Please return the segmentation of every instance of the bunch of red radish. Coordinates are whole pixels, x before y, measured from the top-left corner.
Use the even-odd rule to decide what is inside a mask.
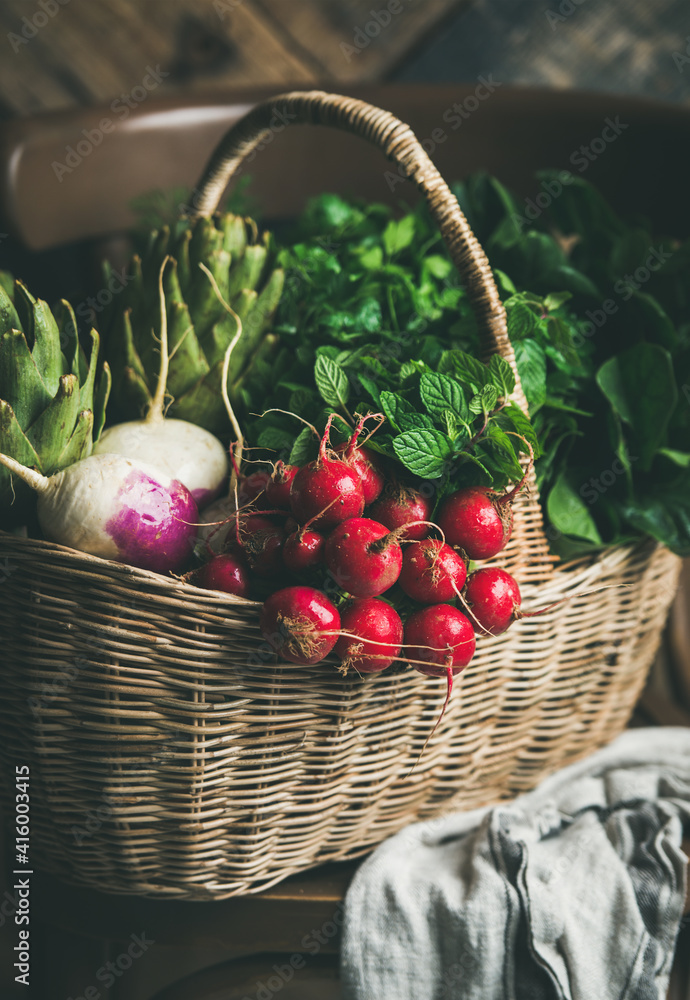
[[[475,651],[475,635],[499,635],[521,616],[519,587],[511,575],[496,566],[477,569],[468,577],[468,561],[491,559],[505,547],[512,533],[512,502],[524,481],[502,496],[481,485],[463,489],[444,497],[432,523],[433,502],[415,489],[387,481],[378,455],[358,442],[365,421],[361,419],[350,440],[331,449],[328,444],[331,420],[321,440],[318,457],[300,468],[278,462],[272,472],[255,472],[240,483],[238,512],[233,515],[228,545],[192,576],[194,584],[248,597],[252,578],[276,588],[264,601],[260,622],[262,635],[282,660],[313,665],[333,652],[342,660],[342,668],[368,674],[385,670],[396,660],[403,660],[424,674],[447,678],[449,698],[454,677],[470,663]],[[403,591],[405,607],[416,606],[404,623],[393,604]]]

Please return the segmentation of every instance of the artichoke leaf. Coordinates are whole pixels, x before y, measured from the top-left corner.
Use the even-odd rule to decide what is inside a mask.
[[[74,430],[65,447],[58,457],[57,468],[65,468],[90,455],[92,451],[92,434],[94,427],[94,414],[89,410],[83,410],[78,415]]]
[[[223,248],[231,254],[233,261],[240,259],[246,250],[247,244],[247,225],[245,220],[240,216],[234,216],[226,215],[223,220]]]
[[[11,330],[0,336],[0,397],[9,403],[13,409],[20,426],[29,427],[50,402],[51,396],[44,384],[28,346],[25,335],[20,330]]]
[[[57,392],[60,378],[63,374],[62,363],[62,355],[60,341],[60,330],[53,314],[45,301],[39,299],[34,302],[33,309],[33,321],[34,341],[32,354],[37,367],[42,376],[44,383],[51,396]]]
[[[58,302],[54,308],[54,312],[59,331],[60,344],[65,360],[64,374],[70,372],[78,376],[80,372],[79,365],[79,350],[78,327],[74,311],[70,303],[63,299]]]
[[[79,400],[80,410],[93,409],[93,397],[96,374],[100,344],[100,338],[98,333],[93,327],[89,334],[92,342],[87,375],[81,386]]]
[[[12,300],[12,290],[8,291],[7,287],[4,283],[0,282],[0,334],[12,329],[21,329],[21,324],[16,309]],[[4,277],[5,272],[0,272],[0,277]]]
[[[229,297],[232,298],[245,288],[256,288],[263,272],[267,257],[267,248],[259,244],[247,247],[242,258],[237,261],[229,280]]]
[[[0,400],[0,451],[14,458],[23,465],[40,471],[40,460],[34,449],[22,431],[15,414],[10,404],[4,400]],[[30,501],[32,493],[31,489],[10,472],[6,467],[0,466],[0,507],[7,507],[16,500],[20,502]]]
[[[93,442],[97,441],[100,436],[106,419],[106,408],[111,389],[112,381],[110,368],[107,362],[103,362],[101,375],[96,385],[93,401]]]
[[[25,434],[41,461],[40,470],[46,475],[50,475],[59,468],[59,458],[73,432],[79,411],[79,386],[77,377],[71,373],[61,377],[55,396]]]
[[[17,329],[23,331],[30,350],[33,348],[34,340],[34,331],[33,308],[36,300],[21,281],[17,280],[15,283],[14,304],[19,318],[19,323]]]

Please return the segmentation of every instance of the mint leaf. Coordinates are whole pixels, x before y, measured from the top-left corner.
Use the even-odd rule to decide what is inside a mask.
[[[304,427],[300,432],[294,442],[289,458],[289,464],[300,466],[311,460],[316,450],[317,442],[309,427]]]
[[[476,414],[489,412],[495,407],[498,397],[497,391],[495,385],[486,385],[469,401],[469,408],[470,412]]]
[[[345,406],[349,397],[349,382],[346,374],[339,364],[323,353],[317,357],[314,369],[314,376],[317,388],[321,396],[328,406],[334,407]]]
[[[530,414],[535,414],[544,403],[546,398],[546,357],[540,344],[531,340],[518,341],[514,346],[517,367],[523,389],[529,405]]]
[[[534,312],[517,296],[506,302],[507,325],[509,338],[514,345],[533,334],[537,326],[537,320]]]
[[[381,406],[385,415],[395,430],[399,431],[403,430],[400,420],[406,414],[416,415],[415,408],[403,398],[397,394],[387,391],[383,391],[380,395]]]
[[[421,400],[429,414],[443,419],[443,415],[446,410],[450,410],[465,421],[468,416],[468,409],[462,389],[456,380],[446,375],[426,372],[421,376],[419,389]]]
[[[469,354],[456,349],[444,351],[440,359],[438,367],[439,372],[446,374],[452,374],[462,382],[468,383],[476,394],[484,385],[492,384],[493,380],[488,367]]]
[[[490,357],[489,368],[493,383],[502,397],[508,397],[514,390],[516,381],[514,373],[510,365],[504,358],[497,354],[495,354]]]
[[[393,439],[393,448],[397,457],[407,469],[415,475],[425,478],[435,479],[443,474],[453,453],[452,443],[446,435],[435,429],[420,429],[407,431]]]

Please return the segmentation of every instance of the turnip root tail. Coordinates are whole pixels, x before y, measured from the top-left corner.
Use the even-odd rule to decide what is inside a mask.
[[[221,384],[221,392],[223,400],[236,439],[234,451],[233,473],[231,479],[231,488],[237,480],[237,470],[241,463],[244,441],[243,435],[230,401],[227,387],[231,355],[243,332],[242,322],[239,316],[225,300],[212,273],[204,263],[200,263],[199,266],[207,276],[220,303],[233,318],[237,328],[235,333],[226,350],[222,367]]]
[[[39,494],[47,492],[51,489],[50,479],[34,470],[22,465],[14,459],[1,453],[0,454],[0,463],[14,473]]]
[[[164,405],[169,365],[167,319],[167,314],[163,284],[164,272],[168,262],[172,260],[171,256],[166,256],[163,261],[159,273],[158,286],[159,292],[161,332],[160,333],[160,368],[155,392],[151,400],[146,416],[146,421],[151,423],[164,420]]]

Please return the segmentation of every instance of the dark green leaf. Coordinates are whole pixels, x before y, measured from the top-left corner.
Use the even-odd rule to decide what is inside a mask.
[[[294,442],[289,458],[289,464],[300,466],[310,461],[314,454],[316,449],[316,439],[309,428],[304,427],[297,436]]]
[[[677,393],[671,357],[666,350],[655,344],[640,343],[604,363],[599,369],[596,375],[597,384],[619,417],[634,429],[642,469],[648,469],[655,452],[664,440],[665,431],[677,401]]]
[[[566,535],[571,535],[588,540],[598,545],[603,543],[589,509],[583,499],[571,487],[564,474],[561,474],[549,493],[547,503],[547,511],[550,522],[559,531]]]
[[[409,471],[420,477],[433,479],[441,476],[448,467],[448,462],[452,455],[452,445],[447,436],[436,430],[429,429],[411,430],[397,436],[393,441],[393,446],[396,456]]]
[[[446,375],[429,372],[425,372],[420,378],[419,389],[421,400],[429,414],[438,417],[443,417],[444,411],[449,410],[465,421],[468,416],[467,404],[461,387],[455,379]]]
[[[531,416],[537,412],[546,399],[546,359],[542,347],[534,340],[520,341],[514,345],[516,361],[522,387],[528,402]]]
[[[314,369],[314,377],[317,388],[324,401],[331,407],[345,406],[349,397],[349,382],[346,374],[342,367],[323,353],[317,357]]]

